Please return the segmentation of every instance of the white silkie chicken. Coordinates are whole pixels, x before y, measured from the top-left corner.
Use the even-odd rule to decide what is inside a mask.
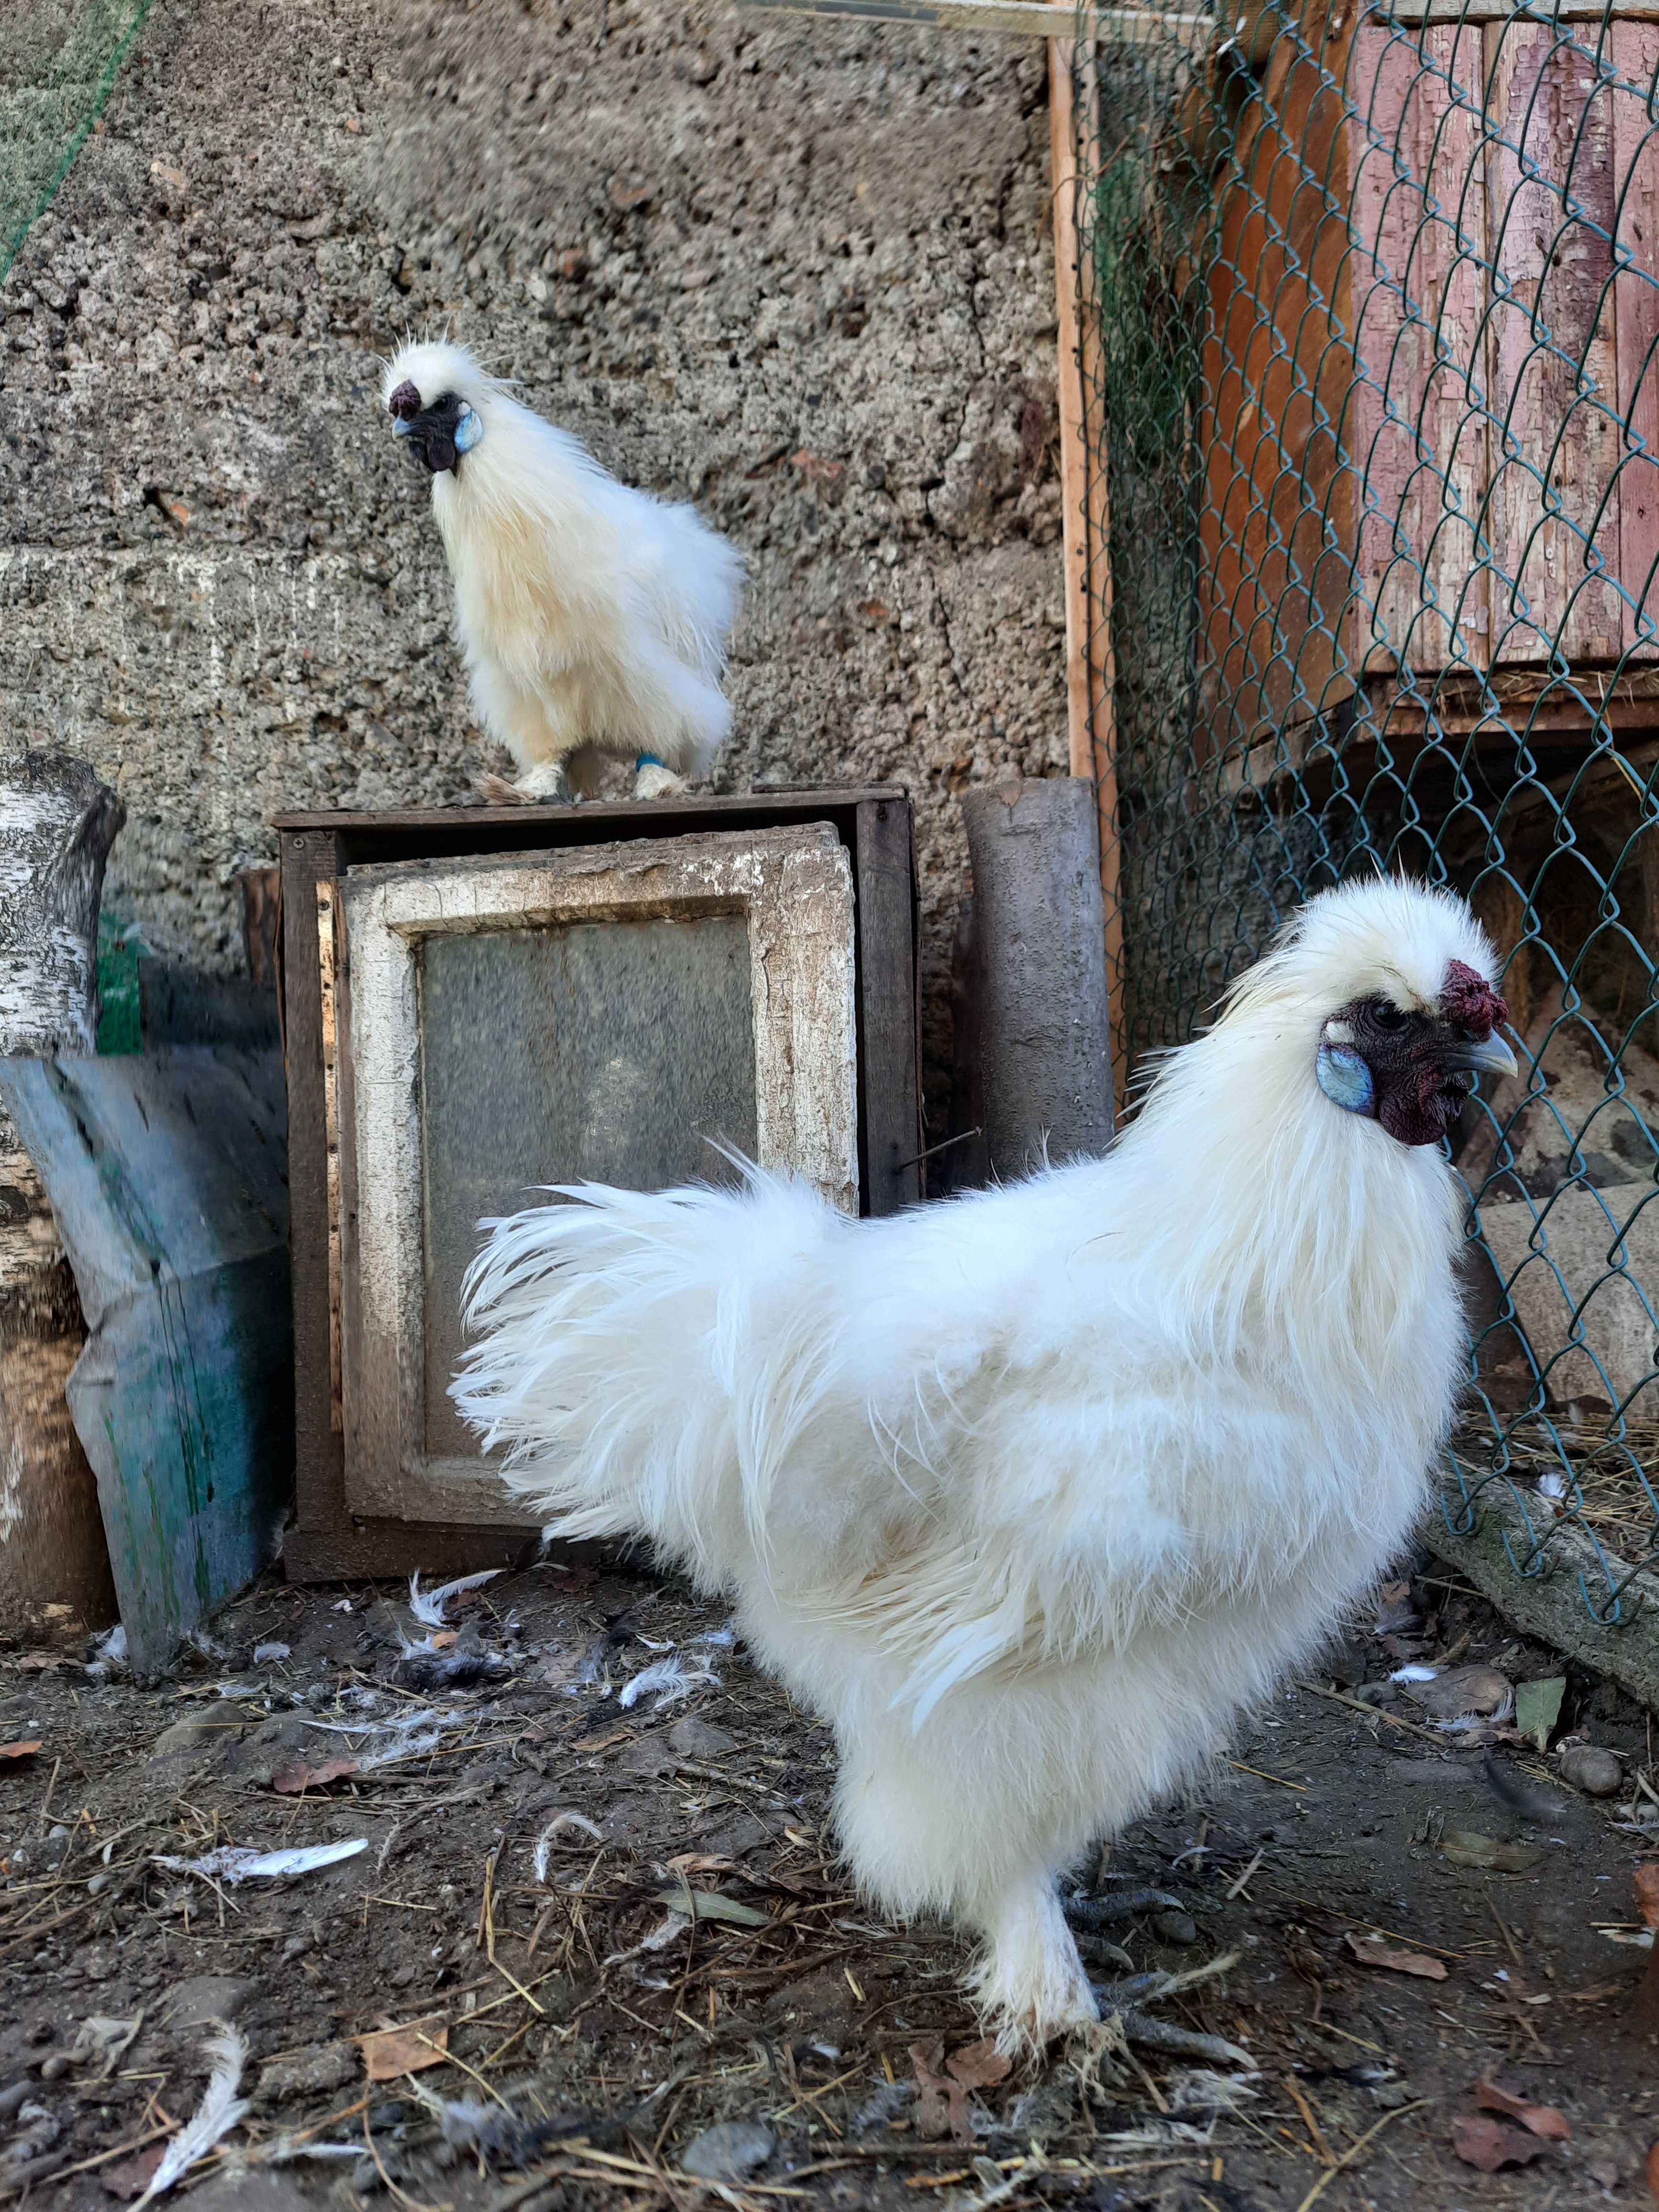
[[[1491,946],[1461,901],[1396,882],[1372,882],[1317,897],[1231,990],[1216,1026],[1165,1060],[1142,1110],[1107,1157],[882,1220],[848,1220],[799,1186],[756,1174],[745,1188],[639,1194],[586,1185],[559,1202],[492,1224],[467,1286],[474,1344],[453,1391],[489,1442],[512,1447],[506,1480],[569,1539],[646,1535],[708,1591],[728,1595],[746,1643],[836,1729],[839,1836],[860,1883],[890,1913],[947,1912],[981,1937],[976,1992],[1007,2046],[1040,2044],[1097,2014],[1055,1883],[1086,1850],[1204,1769],[1240,1714],[1316,1644],[1407,1535],[1466,1370],[1466,1332],[1453,1268],[1462,1237],[1457,1188],[1439,1142],[1480,1071],[1512,1073]]]
[[[459,345],[410,341],[396,352],[383,376],[381,397],[397,432],[432,478],[432,503],[454,583],[456,628],[479,721],[517,763],[517,782],[493,788],[497,798],[562,802],[592,784],[599,755],[633,763],[637,798],[662,799],[708,772],[732,724],[720,683],[744,579],[741,556],[688,506],[667,504],[611,477],[574,439],[519,404]]]

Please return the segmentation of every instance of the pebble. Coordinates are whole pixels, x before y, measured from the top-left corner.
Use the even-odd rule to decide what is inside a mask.
[[[12,2119],[28,2098],[32,2086],[26,2077],[11,2083],[0,2091],[0,2122]]]
[[[679,2161],[683,2172],[697,2179],[722,2183],[738,2183],[765,2163],[775,2148],[776,2138],[770,2130],[755,2122],[722,2122],[700,2134],[689,2146]]]
[[[38,2072],[42,2081],[53,2081],[63,2078],[70,2070],[71,2062],[68,2055],[60,2051],[49,2053],[39,2064]]]
[[[1595,1798],[1607,1798],[1617,1795],[1622,1785],[1622,1768],[1617,1756],[1601,1746],[1575,1744],[1565,1747],[1558,1755],[1558,1771],[1566,1783]]]
[[[1421,1705],[1431,1717],[1449,1719],[1471,1715],[1485,1717],[1498,1711],[1513,1694],[1512,1686],[1506,1676],[1494,1668],[1476,1664],[1451,1669],[1431,1681],[1401,1685],[1407,1697]]]
[[[1193,1916],[1183,1911],[1167,1910],[1156,1915],[1152,1923],[1154,1932],[1160,1940],[1173,1946],[1190,1946],[1198,1941],[1198,1933]]]

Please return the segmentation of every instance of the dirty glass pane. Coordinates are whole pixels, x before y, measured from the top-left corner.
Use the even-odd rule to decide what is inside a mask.
[[[473,1455],[477,1442],[457,1418],[446,1390],[461,1351],[460,1281],[478,1243],[477,1220],[538,1202],[533,1185],[589,1178],[647,1190],[692,1179],[729,1179],[731,1171],[707,1140],[720,1137],[752,1157],[757,1145],[754,1032],[746,920],[726,915],[434,936],[422,946],[422,1006],[426,1280],[426,1451],[437,1455]]]

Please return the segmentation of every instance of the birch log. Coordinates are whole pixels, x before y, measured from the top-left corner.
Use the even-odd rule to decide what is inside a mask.
[[[113,1592],[94,1480],[70,1420],[64,1389],[86,1336],[78,1293],[44,1190],[10,1121],[0,1110],[0,1635],[61,1639],[114,1619]],[[97,926],[105,864],[125,809],[87,763],[46,749],[0,753],[0,1054],[36,1056],[95,1051]]]

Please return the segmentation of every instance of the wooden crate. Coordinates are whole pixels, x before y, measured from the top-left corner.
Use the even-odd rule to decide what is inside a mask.
[[[503,1504],[498,1522],[469,1502],[462,1519],[434,1519],[410,1491],[378,1488],[376,1510],[353,1510],[368,1491],[347,1479],[348,1431],[341,1350],[353,1318],[352,1231],[356,1200],[349,1133],[355,1122],[349,1063],[342,1052],[349,969],[339,956],[338,921],[356,875],[389,865],[487,858],[827,823],[848,857],[855,904],[856,1139],[860,1211],[884,1214],[921,1197],[915,889],[911,805],[902,788],[880,787],[778,792],[657,804],[286,816],[277,819],[282,872],[283,962],[289,1112],[289,1170],[294,1273],[297,1521],[284,1543],[286,1571],[299,1581],[406,1573],[416,1567],[465,1571],[520,1556],[527,1536]]]

